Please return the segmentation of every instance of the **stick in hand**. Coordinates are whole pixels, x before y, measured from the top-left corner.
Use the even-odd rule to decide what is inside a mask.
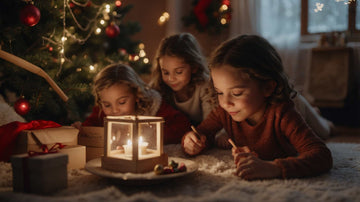
[[[196,136],[200,141],[200,138],[201,140],[200,135],[197,131],[194,126],[191,126],[191,128],[196,135]]]
[[[229,138],[228,141],[233,147],[235,149],[237,149],[237,147],[233,141],[231,141],[233,140]]]

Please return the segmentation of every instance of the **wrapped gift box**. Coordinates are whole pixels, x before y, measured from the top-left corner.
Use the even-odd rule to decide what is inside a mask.
[[[86,146],[86,161],[93,160],[91,159],[99,158],[103,155],[104,149],[104,129],[103,127],[83,126],[79,132],[78,139],[78,144],[81,145]]]
[[[86,163],[86,147],[81,145],[66,145],[66,146],[59,150],[58,151],[59,153],[63,153],[68,155],[68,163],[67,168],[70,169],[79,169],[84,168],[84,167]]]
[[[16,141],[16,145],[13,154],[19,154],[26,153],[30,151],[42,152],[41,145],[46,144],[49,148],[57,143],[61,143],[64,145],[77,145],[78,139],[78,129],[70,126],[63,126],[56,128],[51,128],[32,130],[25,130],[21,131],[17,137]]]
[[[68,155],[63,153],[52,153],[48,154],[40,155],[29,157],[28,154],[23,154],[15,155],[11,156],[11,162],[13,173],[13,190],[16,192],[22,192],[38,194],[49,194],[65,188],[67,187],[67,171]]]

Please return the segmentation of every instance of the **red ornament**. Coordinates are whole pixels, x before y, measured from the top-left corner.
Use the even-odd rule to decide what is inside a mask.
[[[106,35],[110,38],[115,38],[118,34],[119,36],[120,30],[120,29],[116,24],[112,23],[106,28]]]
[[[18,99],[14,104],[14,108],[16,112],[20,115],[26,115],[30,110],[30,104],[26,99],[22,98]]]
[[[120,7],[122,4],[123,3],[119,0],[116,0],[115,3],[116,7]]]
[[[75,6],[76,5],[72,2],[69,3],[70,8],[74,8]]]
[[[31,4],[27,5],[20,11],[20,19],[22,23],[29,26],[33,26],[37,24],[39,22],[40,18],[40,10],[35,6]]]

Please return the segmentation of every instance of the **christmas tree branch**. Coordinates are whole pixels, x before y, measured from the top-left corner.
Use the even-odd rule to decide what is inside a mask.
[[[0,58],[4,58],[3,59],[29,71],[42,77],[46,80],[55,91],[61,98],[63,101],[67,102],[68,98],[66,95],[60,88],[52,79],[48,74],[39,67],[31,63],[16,56],[2,50],[0,50]]]

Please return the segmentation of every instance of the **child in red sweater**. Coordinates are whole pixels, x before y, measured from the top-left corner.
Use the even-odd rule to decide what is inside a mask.
[[[243,35],[227,41],[222,44],[213,52],[210,62],[210,68],[213,84],[218,96],[219,106],[212,111],[209,115],[197,128],[199,137],[193,132],[189,132],[183,136],[182,146],[185,152],[191,155],[199,154],[205,148],[214,143],[214,137],[217,131],[224,128],[231,139],[237,145],[232,150],[236,167],[236,175],[247,180],[284,177],[285,178],[313,176],[328,171],[332,166],[332,158],[331,153],[324,143],[305,122],[294,106],[292,98],[297,94],[290,85],[283,69],[281,58],[273,47],[264,38],[254,35]]]
[[[95,98],[96,105],[93,108],[93,112],[83,123],[77,122],[72,125],[81,130],[81,126],[103,126],[105,116],[135,115],[143,115],[163,117],[165,122],[164,127],[164,144],[179,144],[184,133],[190,130],[190,122],[186,115],[175,109],[165,102],[162,99],[161,95],[155,90],[148,87],[131,67],[123,64],[113,64],[106,67],[99,72],[94,79],[93,86],[93,91]]]

